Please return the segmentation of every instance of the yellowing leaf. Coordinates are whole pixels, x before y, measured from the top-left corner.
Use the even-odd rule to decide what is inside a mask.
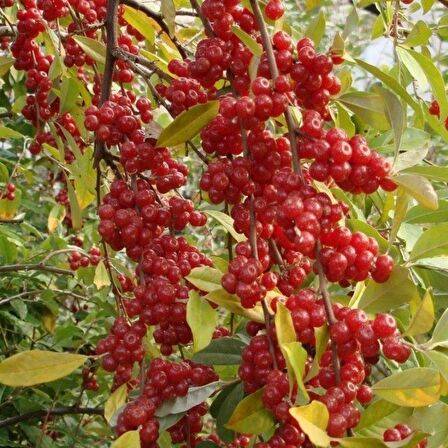
[[[83,355],[35,350],[21,352],[6,359],[0,363],[0,383],[13,387],[24,387],[53,381],[68,375],[85,363],[88,357]]]
[[[434,323],[434,306],[432,298],[432,292],[430,287],[426,292],[421,302],[416,310],[414,310],[412,319],[404,335],[413,336],[420,335],[426,333],[430,331]]]
[[[360,297],[357,306],[367,312],[373,313],[389,311],[413,300],[419,294],[416,286],[409,278],[409,270],[401,266],[395,266],[388,281],[384,283],[377,283],[372,280],[368,281],[367,286]]]
[[[387,445],[380,440],[376,438],[370,437],[346,437],[348,438],[338,439],[338,443],[341,447],[346,448],[386,448]]]
[[[261,57],[263,53],[263,50],[260,44],[259,44],[247,33],[240,28],[236,26],[231,26],[231,30],[246,47],[251,51],[254,56]]]
[[[98,290],[104,287],[106,287],[110,285],[110,279],[106,268],[103,261],[100,261],[96,267],[95,269],[95,273],[93,282]]]
[[[413,197],[422,205],[429,209],[436,210],[438,207],[438,197],[431,183],[424,177],[414,174],[402,174],[392,177],[393,181],[400,185]]]
[[[4,76],[7,73],[14,63],[14,58],[3,56],[1,57],[0,58],[0,78]]]
[[[204,210],[204,214],[205,213],[213,218],[221,224],[222,224],[224,228],[228,231],[237,242],[241,242],[246,240],[245,236],[237,232],[236,231],[233,226],[233,218],[226,214],[222,212],[214,210]]]
[[[313,378],[318,374],[319,370],[319,363],[321,358],[327,347],[329,339],[329,330],[327,324],[321,327],[315,328],[314,332],[316,341],[316,349],[315,354],[312,365],[306,376],[305,381],[306,382]]]
[[[395,373],[391,376],[385,378],[374,385],[373,389],[376,395],[386,400],[401,406],[408,407],[418,407],[427,406],[433,404],[439,400],[440,396],[441,379],[440,374],[437,370],[422,367],[420,368],[414,368]]]
[[[246,397],[238,404],[229,420],[225,426],[234,431],[246,434],[261,434],[271,429],[274,425],[274,420],[272,414],[264,405],[262,399],[263,389],[259,389],[258,391]]]
[[[44,326],[44,328],[49,332],[47,333],[53,334],[56,326],[56,317],[47,307],[43,312],[41,316],[42,322]]]
[[[106,402],[104,408],[104,416],[108,424],[117,410],[125,404],[127,396],[127,384],[123,384],[115,390],[110,396]]]
[[[411,261],[414,261],[420,259],[448,255],[448,223],[443,223],[431,227],[422,234],[413,247],[410,257]]]
[[[140,431],[137,430],[133,431],[129,431],[121,435],[116,441],[112,443],[111,448],[140,448],[140,439],[139,432]]]
[[[280,345],[281,351],[285,358],[287,364],[288,370],[288,375],[292,386],[296,382],[299,388],[299,389],[303,394],[307,401],[309,401],[309,396],[304,384],[303,378],[305,370],[305,366],[308,355],[306,351],[299,342],[291,342],[289,343],[285,343]]]
[[[83,36],[78,35],[74,35],[73,38],[76,42],[86,54],[97,62],[104,64],[106,56],[106,48],[104,44],[94,39]]]
[[[175,146],[191,139],[195,136],[217,115],[219,108],[219,101],[210,101],[204,104],[199,104],[182,113],[162,131],[156,145],[162,147],[169,146]]]
[[[292,342],[296,342],[297,338],[292,319],[290,312],[282,303],[277,303],[277,310],[275,316],[275,327],[278,340],[279,344],[284,344]]]
[[[154,21],[141,11],[132,8],[124,4],[124,9],[123,18],[134,28],[143,36],[144,36],[151,46],[154,44],[155,38]]]
[[[59,204],[55,204],[57,205],[54,205],[48,217],[48,223],[47,225],[49,233],[53,233],[55,231],[59,224],[61,224],[64,219],[66,215],[66,211],[65,207]]]
[[[242,316],[260,323],[264,323],[264,318],[263,311],[261,305],[258,305],[251,309],[247,309],[242,306],[240,301],[236,295],[228,294],[223,288],[215,289],[207,294],[206,299],[211,301],[211,302],[215,303],[233,313]]]
[[[199,351],[208,346],[211,340],[218,321],[218,314],[205,299],[200,297],[197,291],[191,291],[189,297],[187,304],[186,315],[187,322],[192,332],[194,352]]]
[[[329,415],[327,407],[322,403],[318,401],[314,401],[305,406],[291,408],[289,411],[292,416],[299,424],[301,428],[313,444],[319,447],[326,447],[330,445],[330,439],[326,432],[327,424],[328,426]]]

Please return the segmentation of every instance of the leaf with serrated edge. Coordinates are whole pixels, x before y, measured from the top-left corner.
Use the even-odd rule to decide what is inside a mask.
[[[330,445],[330,439],[326,432],[326,428],[329,420],[329,413],[327,407],[322,403],[318,401],[314,401],[309,404],[304,406],[291,408],[289,412],[294,419],[299,423],[300,427],[308,437],[313,444],[319,447],[326,447]]]
[[[69,353],[64,353],[36,350],[32,350],[19,353],[4,360],[0,363],[0,383],[13,387],[25,387],[57,380],[68,375],[86,362],[88,358],[87,356]]]
[[[418,368],[413,368],[392,374],[391,376],[387,377],[373,385],[373,389],[376,395],[386,400],[404,407],[418,407],[427,406],[435,403],[439,400],[440,396],[441,379],[440,374],[437,370],[422,367]]]

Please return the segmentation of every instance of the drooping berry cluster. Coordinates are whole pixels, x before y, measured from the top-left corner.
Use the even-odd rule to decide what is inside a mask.
[[[13,183],[10,182],[6,184],[3,192],[1,193],[0,194],[0,199],[6,199],[10,201],[12,201],[15,199],[15,195],[16,187]]]
[[[76,251],[71,253],[68,257],[68,261],[70,265],[70,270],[75,271],[81,267],[88,267],[89,265],[96,266],[100,262],[101,258],[101,253],[100,249],[96,247],[93,247],[89,250],[88,255],[83,255],[79,252]]]

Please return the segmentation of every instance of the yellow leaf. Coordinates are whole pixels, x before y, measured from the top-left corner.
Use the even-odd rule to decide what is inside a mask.
[[[274,426],[274,421],[271,413],[264,405],[262,399],[263,389],[259,389],[259,390],[243,399],[236,407],[232,415],[225,426],[229,429],[246,434],[261,434],[267,431]]]
[[[139,448],[141,447],[140,442],[140,438],[138,429],[134,431],[129,431],[121,435],[111,446],[111,448]]]
[[[142,12],[132,8],[124,4],[124,9],[123,18],[134,28],[139,31],[140,34],[144,36],[151,46],[154,44],[155,39],[154,20],[150,18]]]
[[[66,210],[65,207],[59,204],[56,204],[52,209],[48,217],[48,229],[49,233],[53,233],[55,231],[59,224],[61,224],[64,219],[66,214]]]
[[[326,432],[327,424],[328,426],[329,415],[327,407],[322,403],[318,401],[312,401],[309,405],[291,408],[289,412],[292,416],[299,424],[301,428],[305,433],[313,444],[319,447],[326,447],[330,445],[330,439]]]
[[[98,290],[104,287],[106,287],[110,285],[110,279],[107,270],[103,261],[100,261],[98,265],[96,266],[95,270],[95,274],[93,282]]]
[[[104,416],[107,422],[109,423],[115,413],[119,408],[125,404],[127,396],[127,384],[124,384],[119,387],[112,393],[108,399],[105,404],[104,411]]]
[[[275,316],[275,327],[279,345],[297,341],[297,338],[292,319],[290,312],[282,303],[277,303],[277,310]]]
[[[401,174],[391,178],[400,185],[423,206],[434,211],[438,208],[438,196],[429,180],[422,176],[414,174]]]
[[[24,387],[53,381],[68,375],[79,367],[89,358],[83,355],[35,350],[21,352],[0,362],[0,382],[9,386],[16,387]]]
[[[194,352],[200,351],[208,345],[211,340],[218,321],[218,315],[215,309],[212,308],[208,301],[200,297],[197,291],[191,291],[189,297],[187,304],[186,316],[187,322],[192,332],[193,338],[193,344]]]
[[[373,389],[376,395],[388,401],[401,406],[408,407],[419,407],[431,405],[438,401],[440,397],[441,381],[440,373],[436,370],[428,368],[414,368],[398,372],[389,377],[385,378],[374,385]]]
[[[56,317],[49,309],[45,309],[42,314],[41,318],[45,329],[51,334],[53,334],[56,326]]]
[[[434,306],[432,298],[432,292],[430,287],[426,292],[422,300],[417,309],[413,310],[413,316],[408,328],[405,333],[405,335],[412,336],[420,335],[426,333],[431,330],[434,323],[434,319],[435,315],[434,310]]]

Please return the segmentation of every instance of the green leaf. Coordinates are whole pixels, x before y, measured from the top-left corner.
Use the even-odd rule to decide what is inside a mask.
[[[384,35],[386,29],[383,16],[379,14],[376,19],[374,24],[372,28],[371,35],[372,40],[376,39]]]
[[[233,218],[225,213],[215,210],[203,210],[203,212],[213,218],[221,224],[222,224],[224,228],[228,231],[237,242],[241,242],[246,240],[245,236],[237,232],[236,231],[233,226]]]
[[[288,374],[291,384],[297,383],[299,389],[303,394],[307,401],[309,401],[309,396],[303,380],[305,370],[305,366],[308,355],[307,351],[302,346],[299,342],[292,342],[280,344],[281,351],[285,358],[288,368]]]
[[[307,382],[318,374],[320,367],[319,363],[322,357],[326,350],[328,343],[330,335],[329,334],[329,329],[327,325],[323,325],[325,326],[315,328],[314,331],[316,343],[315,354],[312,365],[305,378],[305,382]]]
[[[356,427],[356,432],[358,432],[365,428],[368,428],[374,425],[386,417],[392,414],[399,409],[399,406],[393,403],[391,403],[382,399],[378,399],[368,406],[361,414],[361,418],[359,423]]]
[[[16,261],[17,257],[17,249],[16,245],[5,236],[4,235],[0,235],[0,259],[4,260],[4,262],[8,263],[12,263]]]
[[[387,312],[413,300],[418,296],[418,292],[417,288],[409,278],[409,270],[400,266],[395,266],[388,281],[384,283],[377,283],[372,280],[367,281],[367,286],[357,303],[357,307],[363,309],[369,313]]]
[[[219,270],[203,266],[205,267],[199,267],[192,269],[190,273],[186,278],[186,280],[193,284],[196,287],[201,290],[206,292],[210,292],[221,288],[221,280],[223,273]]]
[[[351,92],[341,95],[337,100],[362,119],[366,123],[378,130],[386,130],[390,129],[390,125],[385,114],[385,106],[383,97],[377,93],[359,92]]]
[[[437,370],[420,367],[397,372],[373,385],[373,389],[376,395],[385,400],[404,407],[421,407],[430,405],[435,403],[439,400],[440,396],[441,379],[440,374]]]
[[[424,207],[420,205],[415,206],[410,209],[406,215],[405,221],[412,224],[419,224],[438,223],[445,222],[447,218],[448,214],[448,200],[439,200],[439,208],[434,211],[429,211]]]
[[[434,330],[431,338],[428,342],[424,344],[426,348],[427,347],[434,348],[438,346],[441,347],[448,348],[448,309],[446,309],[438,321]]]
[[[404,113],[401,101],[390,91],[380,87],[378,87],[374,90],[378,91],[383,98],[384,102],[386,115],[394,133],[395,153],[397,156],[399,151],[402,137],[406,122]]]
[[[14,63],[15,59],[11,57],[7,56],[1,56],[0,59],[0,78],[2,78],[5,74],[9,72],[10,69]]]
[[[448,167],[438,166],[416,166],[405,170],[406,173],[411,173],[418,174],[427,178],[431,180],[444,182],[448,182]]]
[[[105,265],[103,261],[100,261],[96,267],[95,269],[95,273],[93,282],[97,289],[99,290],[103,288],[104,287],[110,286],[110,279]]]
[[[408,50],[409,55],[414,58],[421,68],[425,73],[429,83],[431,85],[434,98],[438,101],[440,108],[442,117],[448,116],[448,101],[445,89],[445,83],[442,75],[436,67],[430,58],[429,58],[424,55],[413,50]]]
[[[187,395],[183,397],[178,397],[164,402],[157,410],[155,414],[158,417],[163,417],[170,414],[176,414],[187,411],[197,405],[208,399],[220,386],[221,382],[214,382],[203,386],[195,387],[190,387]]]
[[[411,199],[410,197],[404,188],[400,186],[397,190],[395,201],[394,215],[391,230],[389,236],[389,243],[391,247],[394,242],[403,221],[405,217]]]
[[[432,210],[437,210],[438,206],[438,197],[431,183],[424,177],[414,174],[401,173],[401,174],[392,177],[393,181],[400,185],[413,197],[422,205]]]
[[[192,358],[194,362],[210,365],[239,365],[241,362],[241,353],[246,344],[239,339],[232,337],[222,337],[224,338],[213,339],[208,346],[194,354]]]
[[[25,137],[19,132],[9,128],[2,126],[0,126],[0,139],[20,139]]]
[[[64,219],[66,215],[66,210],[64,206],[60,204],[55,204],[49,213],[47,226],[49,233],[53,233],[59,225],[60,224],[61,224]]]
[[[124,9],[123,18],[144,37],[151,46],[154,45],[155,39],[156,37],[154,27],[154,23],[146,14],[141,11],[134,9],[127,5],[123,5]]]
[[[226,397],[220,407],[218,414],[216,418],[216,423],[218,435],[223,441],[229,443],[233,441],[235,437],[234,432],[229,430],[225,426],[230,419],[235,409],[238,405],[244,398],[244,386],[242,382],[241,382],[236,385]]]
[[[111,448],[140,448],[140,438],[138,429],[133,431],[130,431],[126,432],[120,436],[117,440],[112,443]]]
[[[359,21],[359,17],[357,9],[354,5],[350,13],[347,18],[345,24],[342,36],[345,39],[354,31],[358,28]]]
[[[162,147],[169,146],[175,146],[191,139],[195,136],[217,115],[219,108],[219,101],[210,101],[204,104],[199,104],[183,112],[169,125],[161,133],[156,146]]]
[[[9,172],[7,167],[4,163],[0,162],[0,182],[7,182],[9,178]]]
[[[217,313],[206,300],[200,297],[197,291],[190,291],[186,312],[186,320],[192,332],[193,338],[193,345],[194,353],[208,346],[211,340],[218,321],[218,317]]]
[[[102,63],[100,64],[105,64],[106,54],[106,48],[104,44],[96,39],[92,39],[87,37],[78,35],[71,36],[75,41],[87,55],[97,62]]]
[[[26,387],[51,382],[64,377],[71,373],[86,362],[88,357],[83,355],[36,350],[30,350],[21,352],[6,359],[0,363],[0,383],[13,387]]]
[[[417,241],[413,248],[410,256],[410,260],[413,261],[424,258],[436,257],[442,255],[448,255],[448,240],[447,236],[448,228],[448,223],[442,223],[434,226],[425,231]]]
[[[77,81],[70,77],[66,77],[62,79],[61,88],[60,103],[61,113],[70,112],[76,104],[76,102],[79,96],[79,90]]]
[[[300,427],[314,445],[321,447],[326,447],[330,445],[330,439],[326,432],[329,418],[329,413],[327,407],[322,403],[318,401],[312,401],[310,404],[303,406],[291,408],[289,411],[293,418],[299,423]]]
[[[240,28],[236,26],[231,26],[231,30],[238,38],[251,52],[254,56],[261,57],[263,53],[263,50],[260,44],[259,44],[247,33]]]
[[[271,429],[275,423],[272,414],[264,405],[262,399],[263,389],[259,389],[254,393],[246,397],[238,404],[229,420],[225,426],[233,431],[246,434],[261,434]]]
[[[434,323],[434,319],[435,315],[434,306],[432,298],[432,293],[431,289],[428,289],[425,294],[417,309],[413,310],[412,315],[412,319],[409,325],[404,334],[406,336],[414,336],[424,334],[430,331]]]
[[[315,43],[317,47],[325,32],[326,23],[324,11],[321,9],[318,14],[309,24],[304,33],[305,36],[311,38]]]
[[[232,313],[245,317],[250,320],[253,320],[260,323],[264,322],[263,311],[261,305],[257,305],[251,309],[247,309],[242,307],[240,299],[235,295],[230,294],[221,287],[213,290],[207,294],[206,299],[211,301],[226,309]],[[194,282],[191,283],[195,284]]]
[[[346,437],[348,438],[338,439],[338,443],[341,447],[346,448],[385,448],[387,445],[380,440],[376,438],[370,437]]]
[[[425,13],[429,11],[432,7],[436,1],[437,0],[421,0],[421,3],[423,8],[423,12]]]
[[[406,68],[409,72],[412,77],[416,80],[421,89],[426,90],[428,87],[428,81],[426,75],[424,71],[411,55],[409,54],[405,48],[397,47],[396,50],[399,58],[401,62]]]
[[[413,47],[422,46],[427,44],[432,34],[431,30],[424,20],[419,20],[413,27],[407,37],[402,44],[409,47]]]
[[[160,5],[162,15],[168,27],[169,31],[169,34],[172,38],[175,34],[175,26],[176,10],[176,6],[173,0],[162,0]]]
[[[123,384],[115,390],[110,396],[106,402],[104,408],[104,417],[108,423],[111,421],[112,417],[118,409],[119,409],[125,404],[127,396],[127,384]]]
[[[78,230],[82,228],[82,215],[77,196],[73,188],[72,183],[64,171],[66,179],[66,183],[68,194],[69,199],[71,216],[72,220],[72,225],[75,230]]]
[[[448,380],[448,356],[444,353],[440,351],[436,350],[430,350],[422,352],[430,361],[440,372],[443,377],[446,383]]]
[[[419,117],[421,115],[421,111],[419,106],[417,102],[412,98],[405,88],[401,86],[399,82],[379,68],[371,65],[359,59],[355,59],[355,61],[360,67],[369,72],[384,83],[388,87],[401,98],[410,106],[412,107]]]
[[[349,114],[344,106],[340,102],[335,101],[337,112],[337,126],[345,130],[348,136],[351,137],[356,134],[356,129],[354,124]]]

